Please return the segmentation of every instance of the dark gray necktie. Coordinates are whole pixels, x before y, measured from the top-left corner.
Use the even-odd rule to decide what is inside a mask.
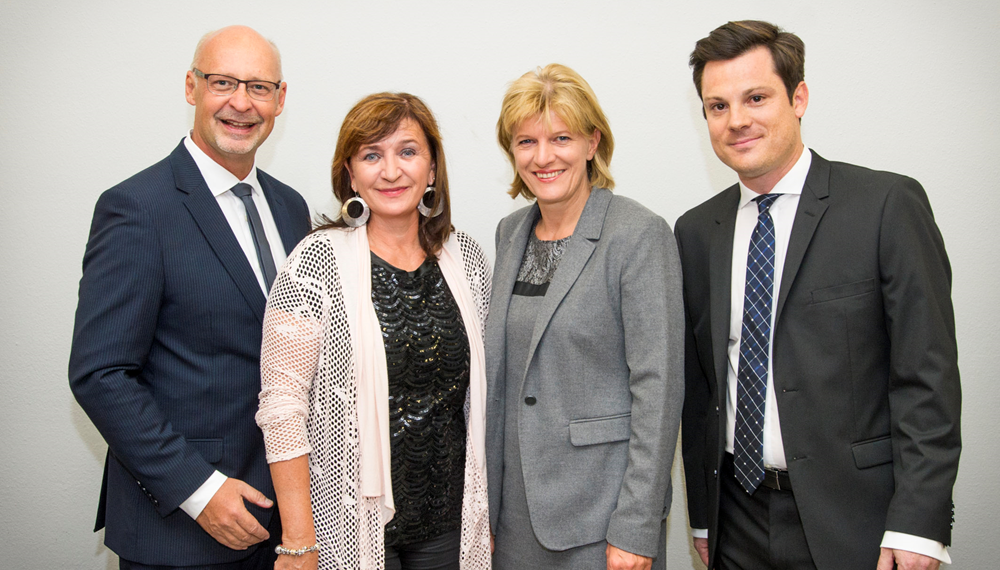
[[[276,276],[276,269],[270,247],[266,237],[258,211],[251,196],[252,186],[245,183],[238,183],[230,190],[242,200],[246,210],[248,221],[256,252],[258,261],[264,277],[265,291],[269,292]]]
[[[766,382],[769,365],[769,347],[773,291],[773,281],[775,254],[775,238],[773,221],[769,212],[770,207],[781,194],[768,194],[756,198],[759,214],[748,252],[738,374],[737,404],[734,439],[734,463],[737,479],[748,493],[753,493],[764,477],[763,446],[764,411],[766,396]]]

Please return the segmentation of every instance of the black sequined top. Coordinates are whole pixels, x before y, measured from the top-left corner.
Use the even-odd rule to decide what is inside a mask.
[[[372,253],[372,300],[381,327],[388,367],[390,436],[392,488],[396,512],[385,528],[385,546],[399,546],[430,539],[461,528],[461,516],[466,452],[466,425],[464,409],[469,382],[470,358],[469,344],[461,314],[436,260],[428,259],[415,271],[409,272],[393,267]]]

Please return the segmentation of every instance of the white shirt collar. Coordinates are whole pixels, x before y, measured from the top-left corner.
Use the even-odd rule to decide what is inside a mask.
[[[798,160],[784,177],[778,181],[769,193],[772,194],[792,194],[801,195],[811,164],[812,155],[808,147],[804,147],[802,152]],[[750,201],[761,195],[740,183],[739,184],[741,195],[739,204],[739,208],[746,206]]]
[[[211,158],[193,142],[190,131],[184,140],[185,147],[191,155],[200,171],[213,196],[217,197],[228,191],[236,184],[242,182],[249,184],[253,187],[255,193],[260,194],[261,190],[258,180],[255,160],[251,170],[245,179],[241,180]]]

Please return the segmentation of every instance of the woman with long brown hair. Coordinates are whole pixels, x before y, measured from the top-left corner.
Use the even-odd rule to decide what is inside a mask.
[[[420,99],[405,93],[379,93],[364,98],[347,115],[341,129],[332,166],[334,194],[343,204],[340,218],[320,226],[295,249],[277,277],[265,312],[259,423],[263,431],[284,532],[276,568],[469,569],[490,568],[484,448],[485,387],[483,329],[489,299],[490,267],[477,242],[451,226],[445,158],[435,118]]]

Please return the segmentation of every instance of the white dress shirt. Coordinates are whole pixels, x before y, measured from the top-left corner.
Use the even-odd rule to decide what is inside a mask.
[[[775,227],[775,258],[773,278],[771,324],[768,351],[768,365],[763,435],[763,461],[766,467],[782,470],[787,468],[780,425],[772,371],[774,328],[773,324],[775,302],[778,297],[785,260],[798,203],[811,165],[812,155],[808,148],[804,148],[802,154],[790,171],[771,189],[770,194],[781,194],[769,209]],[[760,194],[740,183],[740,197],[735,225],[732,260],[731,311],[728,348],[729,367],[727,376],[726,421],[726,452],[733,454],[737,397],[738,373],[748,250],[752,235],[757,223],[758,211],[757,203],[753,201]],[[951,560],[946,547],[937,541],[898,532],[885,531],[881,547],[905,550],[929,556],[950,564]],[[692,529],[692,536],[707,539],[707,529]]]
[[[266,292],[262,270],[257,257],[256,248],[249,224],[245,207],[241,199],[231,192],[231,188],[241,182],[248,184],[253,188],[251,196],[258,211],[276,268],[281,268],[287,256],[279,233],[257,177],[257,172],[255,163],[246,179],[241,180],[212,159],[195,144],[189,135],[184,141],[185,146],[195,161],[210,191],[214,195],[257,278],[262,291]]]
[[[216,199],[256,276],[263,293],[267,292],[264,281],[263,273],[258,260],[254,240],[250,230],[246,209],[241,199],[231,192],[231,188],[241,182],[249,184],[253,189],[251,196],[258,211],[276,268],[281,268],[287,256],[279,233],[257,177],[257,172],[255,163],[246,179],[241,180],[212,159],[194,143],[189,134],[184,140],[185,147],[194,160],[209,189]],[[195,520],[211,499],[228,478],[216,470],[190,497],[180,504],[180,508]]]
[[[771,323],[768,350],[768,369],[766,384],[763,437],[763,461],[765,466],[783,470],[786,466],[780,429],[773,377],[770,364],[773,360],[774,316],[773,308],[780,289],[783,268],[795,215],[799,200],[811,163],[811,153],[805,148],[794,166],[773,188],[769,194],[781,194],[772,204],[769,211],[774,224],[775,236],[775,252],[772,297]],[[740,349],[746,283],[747,257],[752,235],[758,220],[758,206],[754,199],[761,195],[740,183],[740,197],[735,225],[732,261],[731,310],[729,337],[727,352],[729,364],[728,370],[726,447],[727,453],[733,453]]]

